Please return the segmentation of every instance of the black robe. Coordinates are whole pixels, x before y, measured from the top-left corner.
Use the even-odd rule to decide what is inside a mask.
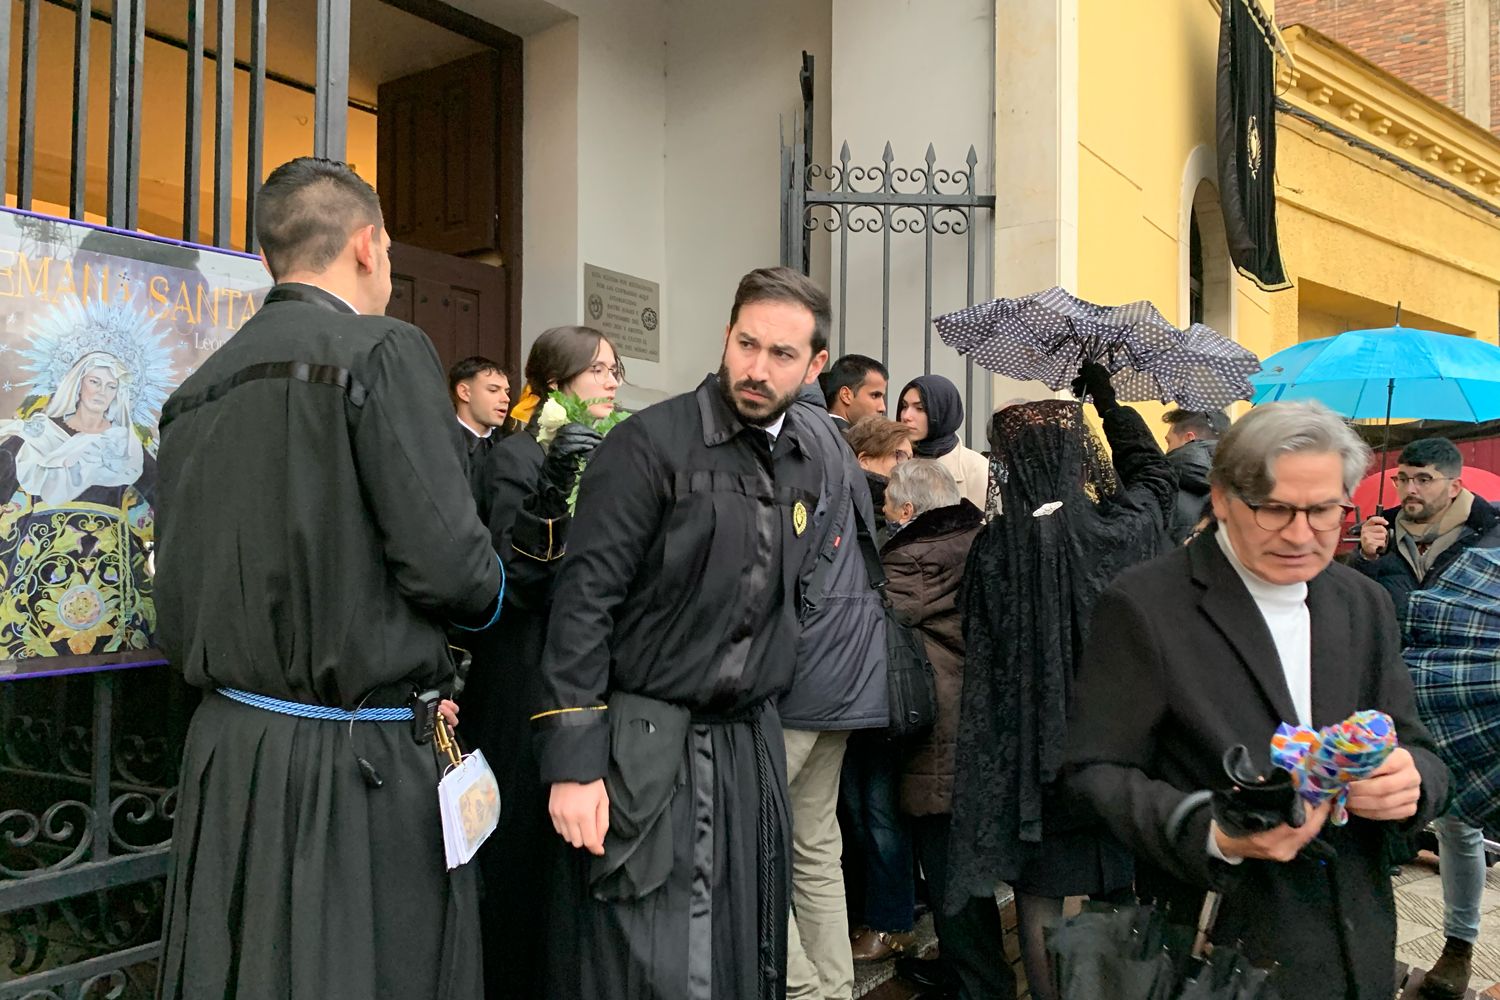
[[[494,999],[547,996],[545,958],[548,937],[547,872],[565,846],[553,831],[547,809],[548,790],[540,782],[529,720],[540,697],[540,668],[554,581],[563,554],[570,517],[541,519],[529,509],[537,492],[544,453],[534,438],[535,422],[486,448],[482,467],[473,471],[482,510],[487,510],[492,543],[507,573],[503,613],[494,626],[470,637],[474,659],[462,698],[464,743],[481,749],[495,772],[503,805],[498,827],[477,856],[483,878],[480,901],[487,996]]]
[[[499,568],[467,489],[437,355],[422,331],[393,319],[354,316],[338,299],[306,285],[273,288],[260,312],[176,391],[163,409],[158,492],[157,598],[162,648],[190,683],[205,689],[232,687],[285,700],[346,708],[402,705],[411,691],[450,684],[454,671],[444,635],[448,625],[482,626],[494,616]],[[169,880],[159,995],[165,998],[276,996],[326,1000],[477,998],[480,994],[473,872],[446,873],[435,788],[440,772],[432,748],[414,743],[409,722],[344,724],[276,714],[209,693],[195,715],[185,746]],[[372,763],[384,787],[366,786],[355,754]]]
[[[463,466],[481,521],[488,521],[489,503],[487,480],[490,454],[502,438],[498,429],[492,429],[490,433],[482,437],[475,434],[461,421],[455,420],[455,429],[462,444]]]
[[[584,473],[576,519],[557,584],[541,678],[544,700],[535,719],[542,781],[593,781],[624,765],[617,728],[634,720],[609,718],[610,695],[627,692],[685,708],[693,715],[684,746],[662,749],[679,756],[680,770],[666,809],[669,825],[665,882],[638,897],[602,900],[590,880],[596,865],[584,851],[571,851],[555,895],[574,922],[565,948],[554,949],[549,999],[757,1000],[784,995],[789,836],[783,746],[773,700],[790,682],[795,657],[797,582],[811,551],[810,523],[822,475],[803,441],[797,415],[790,412],[773,445],[764,431],[742,425],[711,375],[696,391],[655,405],[620,424],[597,450]],[[622,801],[615,797],[606,849],[618,846]]]

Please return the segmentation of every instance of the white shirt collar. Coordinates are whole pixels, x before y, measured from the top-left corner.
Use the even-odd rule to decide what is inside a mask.
[[[352,313],[359,314],[359,310],[341,296],[334,293],[325,288],[324,291],[342,303],[349,308]]]
[[[772,423],[762,428],[768,434],[773,445],[782,431],[786,416],[784,412]]]
[[[494,431],[494,426],[487,427],[484,433],[480,434],[476,432],[464,421],[456,416],[457,421],[463,429],[476,438],[485,439],[489,438]]]
[[[307,287],[315,288],[320,291],[336,299],[354,313],[359,315],[359,310],[354,307],[349,301],[325,287],[304,282],[290,282],[290,284],[301,284]]]

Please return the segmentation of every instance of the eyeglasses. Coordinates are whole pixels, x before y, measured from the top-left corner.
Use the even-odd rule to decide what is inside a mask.
[[[1419,474],[1413,477],[1402,473],[1389,477],[1398,490],[1405,491],[1409,486],[1414,485],[1423,490],[1431,486],[1434,482],[1445,481],[1452,477],[1434,476],[1427,474]]]
[[[1242,503],[1250,509],[1258,526],[1265,531],[1279,531],[1291,526],[1298,513],[1305,514],[1310,529],[1318,533],[1338,530],[1348,516],[1356,509],[1351,503],[1323,504],[1303,507],[1274,502],[1252,503],[1240,497]]]
[[[588,372],[601,384],[607,375],[611,375],[617,383],[624,383],[626,373],[623,365],[618,363],[612,366],[606,364],[602,362],[596,362],[589,366]]]

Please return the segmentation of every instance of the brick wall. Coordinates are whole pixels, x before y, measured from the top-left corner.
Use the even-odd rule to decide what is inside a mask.
[[[1464,104],[1464,0],[1277,0],[1274,13],[1279,26],[1304,24],[1340,43],[1429,96],[1462,112]],[[1495,43],[1500,20],[1500,0],[1491,0],[1488,38],[1490,93],[1484,96],[1490,101],[1492,131],[1500,136],[1500,47]]]

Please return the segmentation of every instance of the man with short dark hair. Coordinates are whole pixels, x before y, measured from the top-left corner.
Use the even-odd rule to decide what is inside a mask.
[[[1402,451],[1392,480],[1400,505],[1376,514],[1361,525],[1359,548],[1349,565],[1382,585],[1392,596],[1399,620],[1405,628],[1409,601],[1414,592],[1432,586],[1463,552],[1471,548],[1500,548],[1500,510],[1462,486],[1463,457],[1453,442],[1441,437],[1410,442]],[[1479,932],[1479,901],[1485,878],[1483,831],[1449,813],[1438,820],[1437,829],[1442,858],[1446,941],[1442,955],[1423,981],[1422,995],[1437,1000],[1457,1000],[1465,994],[1471,973],[1472,949]]]
[[[1165,413],[1162,420],[1170,426],[1166,438],[1168,448],[1167,459],[1178,478],[1178,495],[1168,528],[1169,537],[1174,544],[1181,544],[1190,537],[1208,505],[1210,488],[1209,475],[1218,438],[1229,428],[1229,418],[1221,411],[1191,411],[1178,408]]]
[[[260,996],[308,1000],[478,1000],[482,993],[474,873],[447,870],[436,788],[443,772],[431,743],[431,707],[450,690],[455,673],[446,628],[483,629],[497,617],[501,570],[462,478],[461,456],[436,352],[422,330],[382,315],[391,292],[388,243],[375,192],[345,164],[302,157],[272,171],[256,198],[258,234],[275,284],[260,310],[181,385],[162,408],[157,513],[156,595],[161,648],[188,682],[205,691],[186,739],[169,874],[158,996],[165,1000]]]
[[[872,358],[856,354],[850,354],[837,359],[819,378],[819,387],[822,391],[828,412],[842,432],[864,417],[876,414],[884,415],[886,411],[886,396],[888,388],[888,371],[884,365]]]
[[[775,698],[790,682],[796,657],[798,580],[812,556],[811,523],[823,479],[794,400],[826,363],[827,298],[807,277],[784,267],[751,272],[741,281],[728,322],[720,370],[692,392],[649,407],[618,425],[598,447],[583,474],[567,552],[556,581],[534,725],[541,779],[551,785],[549,810],[555,830],[572,846],[555,888],[565,926],[551,937],[560,947],[550,957],[550,1000],[780,1000],[785,990],[789,823],[785,760]]]
[[[1361,527],[1359,552],[1351,561],[1351,566],[1380,583],[1391,594],[1399,618],[1404,618],[1408,597],[1430,579],[1435,579],[1467,547],[1500,547],[1500,510],[1462,486],[1463,457],[1454,444],[1443,437],[1413,441],[1403,449],[1391,479],[1400,503],[1366,520]],[[1394,546],[1390,545],[1392,522],[1395,526]]]
[[[480,518],[487,523],[490,509],[486,464],[492,446],[502,435],[510,404],[509,377],[495,361],[482,356],[471,356],[456,362],[448,371],[449,391],[465,445],[465,468]]]

